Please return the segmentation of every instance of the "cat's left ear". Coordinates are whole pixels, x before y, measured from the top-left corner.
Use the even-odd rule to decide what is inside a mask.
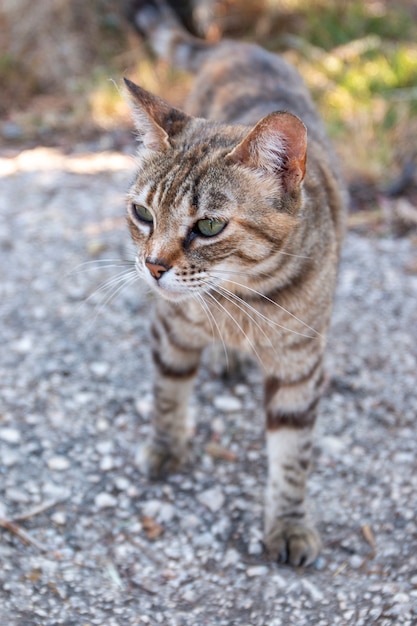
[[[305,175],[306,167],[307,135],[306,127],[300,119],[294,115],[287,112],[274,112],[261,119],[243,140],[229,153],[228,158],[234,162],[279,175],[283,181],[284,187],[288,192],[294,191],[301,183]]]
[[[138,140],[147,150],[154,151],[162,151],[170,147],[169,138],[178,134],[190,120],[191,118],[181,111],[172,107],[165,101],[161,98],[152,94],[124,77],[124,82],[126,86],[138,135]]]

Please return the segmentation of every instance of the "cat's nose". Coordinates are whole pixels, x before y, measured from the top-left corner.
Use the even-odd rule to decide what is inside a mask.
[[[168,265],[163,262],[159,260],[152,261],[154,260],[146,259],[145,264],[152,276],[157,280],[161,279],[162,274],[170,269]]]

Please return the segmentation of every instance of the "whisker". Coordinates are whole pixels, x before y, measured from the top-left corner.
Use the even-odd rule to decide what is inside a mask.
[[[258,272],[254,270],[249,269],[244,271],[232,270],[228,270],[214,269],[209,271],[213,275],[215,271],[218,274],[222,274],[231,275],[231,274],[244,277],[252,276],[254,277],[258,276],[262,276],[266,278],[272,278],[272,275],[265,272]]]
[[[134,260],[112,259],[96,259],[98,260],[88,261],[80,264],[75,267],[66,274],[66,277],[90,271],[97,270],[107,269],[108,268],[131,267],[135,264]]]
[[[286,327],[271,319],[266,316],[239,296],[228,290],[224,286],[219,286],[223,290],[231,295],[238,300],[247,307],[254,313],[266,322],[271,327],[275,327],[280,329],[286,332],[290,332],[299,336],[309,338],[313,338],[312,336]],[[318,335],[317,331],[314,331],[315,335],[314,336]]]
[[[227,371],[229,368],[229,359],[226,344],[216,319],[215,318],[207,303],[205,302],[203,294],[195,294],[198,298],[203,309],[206,313],[210,323],[212,331],[213,343],[214,341],[214,331],[213,322],[216,327],[218,335],[222,344],[223,350],[225,355],[226,365]]]
[[[109,303],[129,285],[136,281],[138,278],[136,271],[130,271],[117,281],[113,280],[112,285],[110,285],[111,291],[104,301],[98,303],[94,310],[94,314],[88,327],[87,332],[91,329],[91,327],[98,317]],[[86,301],[86,302],[93,296],[103,289],[101,288],[95,291]],[[113,286],[116,282],[116,287]],[[106,288],[109,288],[108,284]]]
[[[220,285],[217,286],[213,283],[211,283],[212,288],[217,293],[233,304],[249,318],[256,326],[264,336],[266,338],[274,353],[276,353],[275,348],[271,340],[268,336],[265,331],[253,316],[248,313],[238,302],[240,302],[253,310],[256,314],[260,313],[258,311],[249,305],[245,301],[222,286]],[[269,322],[268,318],[264,318],[268,321]]]
[[[214,328],[212,320],[212,317],[209,316],[209,313],[211,313],[208,309],[207,305],[204,300],[200,293],[192,293],[191,296],[195,301],[197,301],[203,310],[210,324],[212,337],[212,342],[214,342]]]
[[[292,313],[287,309],[267,296],[256,290],[248,286],[232,280],[226,281],[247,290],[259,296],[263,299],[267,301],[286,313],[288,315],[309,330],[314,333],[314,336],[322,337],[321,333],[315,329],[310,326],[305,322]],[[270,320],[273,325],[276,325],[284,330],[289,331],[304,337],[310,337],[310,335],[307,335],[294,330],[291,330],[279,325],[279,324]],[[262,314],[259,312],[260,316]]]
[[[248,336],[241,326],[233,316],[215,297],[211,292],[206,292],[206,295],[210,297],[220,309],[224,311],[228,317],[232,320],[248,342],[249,345],[258,359],[263,368],[266,369],[261,358],[260,357],[253,343]]]
[[[92,299],[102,292],[103,292],[111,288],[113,285],[118,284],[122,281],[133,275],[137,275],[136,270],[125,271],[121,272],[107,280],[103,283],[97,288],[85,299],[85,303],[89,302]]]

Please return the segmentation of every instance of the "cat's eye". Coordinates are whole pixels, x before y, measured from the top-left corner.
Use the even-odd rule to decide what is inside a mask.
[[[133,203],[132,206],[132,210],[134,214],[135,217],[141,221],[145,222],[150,224],[153,223],[153,217],[150,211],[145,207],[144,206]]]
[[[226,226],[227,222],[222,221],[208,218],[209,219],[202,219],[197,222],[194,229],[196,233],[204,236],[205,237],[211,237],[220,233]]]

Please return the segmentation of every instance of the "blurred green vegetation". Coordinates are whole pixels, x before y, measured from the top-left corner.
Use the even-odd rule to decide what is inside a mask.
[[[287,3],[298,15],[298,33],[291,35],[285,34],[280,37],[290,50],[289,58],[299,67],[309,86],[328,127],[329,132],[342,155],[348,180],[361,178],[365,181],[376,182],[383,179],[387,182],[396,176],[405,163],[416,158],[417,113],[417,7],[411,2],[365,2],[358,0],[335,2],[321,0],[317,2],[297,1]],[[273,41],[272,48],[279,44],[279,38]],[[279,8],[280,2],[273,4]]]

